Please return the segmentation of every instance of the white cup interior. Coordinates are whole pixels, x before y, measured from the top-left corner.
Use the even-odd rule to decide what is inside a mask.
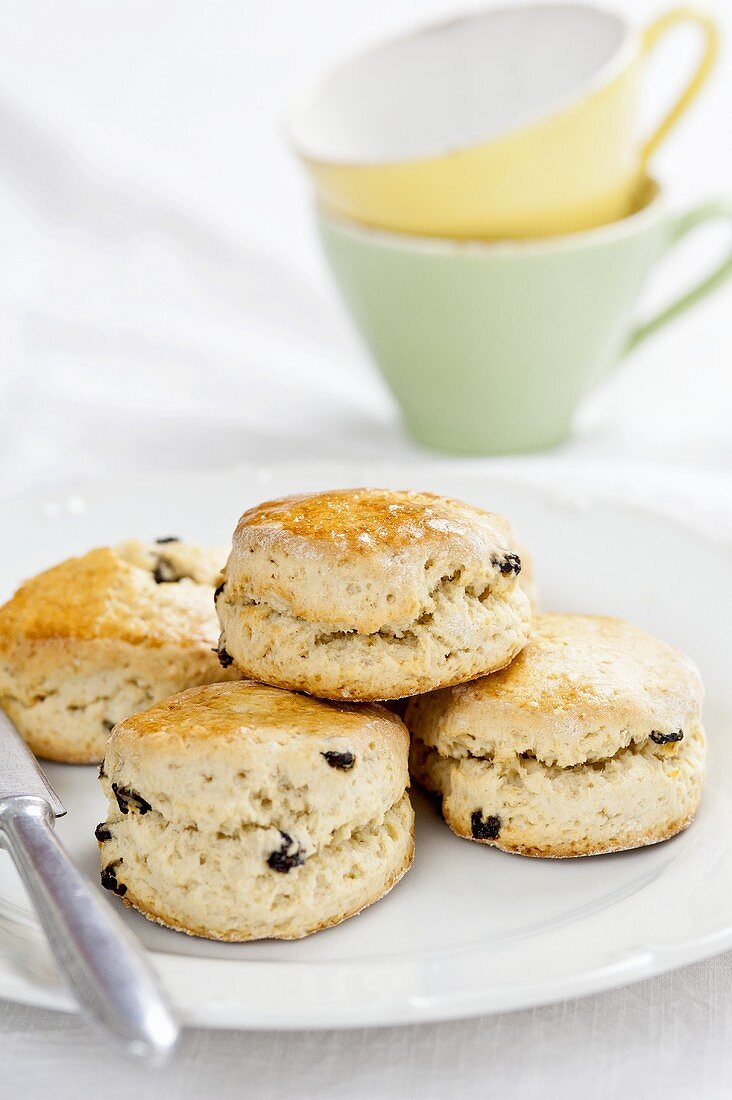
[[[549,114],[576,97],[614,65],[629,32],[620,16],[584,4],[531,5],[489,10],[425,29],[365,52],[329,73],[293,112],[290,122],[291,137],[303,156],[327,162],[363,164],[427,158],[490,139]]]

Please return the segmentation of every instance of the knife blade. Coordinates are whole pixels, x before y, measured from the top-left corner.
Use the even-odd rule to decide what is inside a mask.
[[[13,723],[4,712],[0,709],[0,799],[18,796],[31,796],[44,799],[50,805],[55,817],[64,816],[67,811],[42,770],[35,757],[18,733]]]
[[[53,830],[54,818],[67,812],[9,717],[0,710],[0,846],[9,852],[35,909],[60,972],[89,1022],[122,1047],[126,1053],[158,1065],[168,1058],[177,1044],[179,1027],[168,1000],[138,941],[106,900],[73,863]]]

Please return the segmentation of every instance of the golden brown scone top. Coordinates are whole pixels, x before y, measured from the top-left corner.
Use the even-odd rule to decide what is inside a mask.
[[[636,626],[616,618],[575,614],[539,614],[534,617],[530,642],[507,668],[469,683],[410,699],[404,720],[415,737],[447,754],[506,757],[526,754],[546,763],[566,767],[592,760],[607,759],[630,743],[644,743],[653,734],[668,738],[670,751],[699,720],[703,699],[703,686],[699,672],[688,657]]]
[[[494,540],[507,541],[511,529],[503,517],[455,500],[428,493],[367,488],[357,488],[291,496],[260,504],[242,515],[237,528],[237,537],[252,528],[260,529],[278,541],[304,540],[345,553],[364,556],[379,550],[397,551],[420,542],[455,540],[474,543],[477,532],[484,530]]]
[[[703,690],[701,678],[695,666],[685,655],[636,626],[618,618],[590,615],[550,613],[537,615],[534,620],[531,641],[510,666],[480,681],[474,688],[483,698],[500,700],[503,704],[553,715],[574,715],[580,720],[588,708],[597,711],[628,706],[681,716],[701,709]]]
[[[183,645],[216,644],[218,629],[211,586],[186,579],[171,583],[157,583],[151,571],[125,560],[109,548],[97,548],[80,557],[70,558],[28,580],[0,610],[0,650],[22,640],[74,639],[81,640],[112,638],[132,643],[156,646],[171,643]]]
[[[381,705],[326,701],[245,680],[190,688],[120,722],[114,730],[115,744],[141,739],[142,745],[156,751],[155,742],[172,740],[175,744],[239,740],[261,745],[299,743],[304,739],[320,738],[325,734],[343,736],[359,748],[374,743],[398,748],[406,754],[409,734],[400,719]]]

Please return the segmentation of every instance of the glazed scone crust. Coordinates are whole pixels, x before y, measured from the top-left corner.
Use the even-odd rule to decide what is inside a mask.
[[[220,644],[247,677],[326,698],[365,700],[393,699],[468,680],[508,664],[527,642],[531,616],[529,600],[517,581],[520,563],[509,524],[501,517],[434,495],[363,489],[344,490],[271,502],[245,513],[236,530],[217,607],[222,629]]]
[[[215,631],[215,618],[212,614],[212,586],[186,578],[176,583],[156,583],[150,569],[130,562],[110,548],[97,548],[80,557],[68,559],[34,577],[21,586],[9,602],[0,609],[0,653],[8,651],[17,641],[114,639],[134,644],[153,646],[171,643],[181,645],[212,644],[212,635]]]
[[[35,752],[47,759],[73,763],[98,763],[112,725],[132,712],[191,685],[236,678],[236,670],[223,670],[215,652],[218,634],[212,581],[219,578],[224,552],[185,544],[146,544],[131,540],[117,548],[98,548],[81,557],[69,559],[27,581],[0,610],[0,702]],[[155,572],[162,569],[167,581],[156,583]]]
[[[703,687],[699,671],[685,655],[636,626],[616,618],[554,613],[534,616],[531,642],[508,668],[473,682],[411,700],[406,723],[419,738],[445,755],[506,756],[528,753],[544,763],[567,767],[609,757],[632,743],[643,743],[652,731],[664,734],[685,728],[702,713]]]
[[[228,600],[255,600],[296,618],[370,635],[386,627],[399,631],[431,611],[435,591],[459,570],[467,587],[474,583],[489,583],[498,590],[511,590],[517,582],[513,573],[502,574],[492,560],[502,563],[515,548],[512,528],[503,517],[434,494],[372,489],[354,489],[289,497],[262,504],[242,514],[233,537],[233,548],[225,571]]]
[[[216,939],[296,938],[349,917],[385,894],[410,866],[413,852],[413,813],[407,792],[409,734],[400,719],[382,707],[326,703],[248,681],[191,689],[117,725],[110,739],[99,778],[109,803],[107,819],[98,832],[103,882],[146,915],[173,928]]]

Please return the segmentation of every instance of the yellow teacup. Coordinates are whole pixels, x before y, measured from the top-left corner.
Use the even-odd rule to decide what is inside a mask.
[[[311,172],[320,199],[328,207],[358,221],[394,231],[471,238],[532,238],[588,229],[627,216],[650,156],[699,92],[714,63],[719,38],[712,19],[690,7],[671,10],[639,32],[619,15],[585,4],[551,3],[488,10],[422,30],[359,55],[327,75],[290,115],[291,140]],[[695,25],[703,32],[704,48],[697,68],[653,134],[644,140],[638,134],[640,84],[645,58],[661,36],[679,22]]]

